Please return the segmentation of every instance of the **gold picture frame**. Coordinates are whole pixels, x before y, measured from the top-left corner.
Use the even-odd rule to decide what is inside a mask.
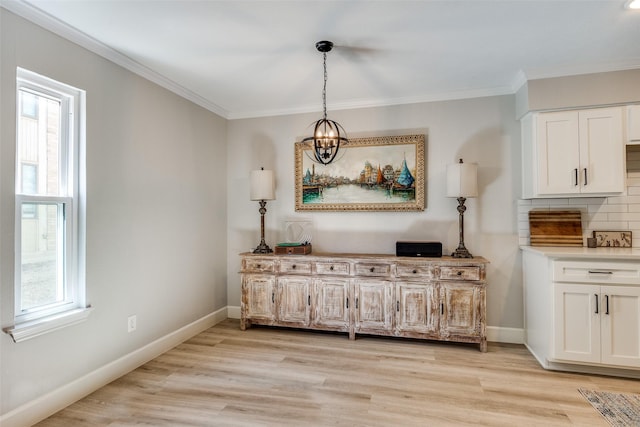
[[[302,142],[295,142],[295,211],[424,211],[425,204],[425,135],[400,135],[350,139],[348,143],[340,146],[336,161],[328,165],[321,165],[312,160],[312,146]]]

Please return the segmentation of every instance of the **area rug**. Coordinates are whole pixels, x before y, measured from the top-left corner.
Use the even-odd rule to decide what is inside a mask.
[[[611,425],[617,427],[640,426],[640,394],[624,394],[583,389],[577,389],[605,419]]]

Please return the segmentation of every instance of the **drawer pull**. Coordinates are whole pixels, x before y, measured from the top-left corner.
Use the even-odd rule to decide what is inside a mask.
[[[359,304],[359,300],[360,299],[356,298],[355,303],[355,308],[358,309],[358,304],[359,306],[358,302]]]
[[[308,297],[308,305],[310,306],[311,301],[310,298],[310,294]]]
[[[397,302],[397,312],[399,312],[400,311],[399,302],[398,300]]]
[[[439,304],[441,305],[441,315],[444,315],[444,303]]]
[[[589,270],[588,273],[591,274],[607,274],[609,275],[614,273],[612,271],[598,270]]]
[[[330,266],[329,270],[332,271],[334,270],[334,266],[332,266],[334,265]]]
[[[349,299],[347,296],[346,301],[346,307],[348,310],[349,306]]]
[[[294,265],[296,264],[292,265],[292,269],[296,270],[294,269],[296,269],[296,265]]]
[[[412,272],[413,274],[417,274],[417,270],[415,268]]]
[[[609,296],[607,295],[605,295],[605,299],[606,309],[605,314],[607,315],[611,314],[609,312]]]
[[[595,300],[595,314],[599,314],[599,296],[598,294],[594,294]]]
[[[272,292],[272,303],[275,303],[275,294],[276,293]]]
[[[370,273],[371,271],[373,273],[375,270],[374,266],[373,268],[372,266],[370,269]]]
[[[256,267],[258,269],[262,268],[261,267],[261,264],[257,264]]]
[[[458,271],[457,274],[457,276],[461,276],[462,275],[462,271]]]

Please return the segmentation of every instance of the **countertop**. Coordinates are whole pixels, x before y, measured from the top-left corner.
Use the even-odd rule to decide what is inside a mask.
[[[607,259],[636,260],[640,261],[640,248],[621,248],[601,247],[597,248],[579,247],[561,247],[539,246],[520,246],[521,250],[540,254],[552,258],[596,259]]]

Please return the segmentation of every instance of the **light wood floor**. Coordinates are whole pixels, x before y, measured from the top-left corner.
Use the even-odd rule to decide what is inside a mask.
[[[553,426],[557,425],[606,426],[606,422],[576,390],[581,387],[618,392],[640,393],[640,382],[636,380],[544,371],[523,346],[489,343],[488,353],[480,353],[476,345],[423,342],[403,339],[362,337],[350,342],[346,335],[256,327],[242,332],[236,320],[227,320],[193,338],[38,424],[38,426],[119,426],[136,425],[159,426],[407,426],[485,425],[490,426]]]

